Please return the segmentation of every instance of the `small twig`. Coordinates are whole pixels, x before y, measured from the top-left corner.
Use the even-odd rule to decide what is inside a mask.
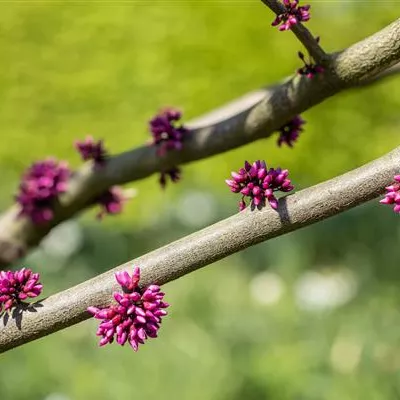
[[[333,216],[375,198],[383,192],[385,187],[391,183],[394,175],[398,173],[400,168],[400,147],[386,155],[362,167],[330,180],[281,199],[277,211],[267,206],[262,211],[248,209],[229,218],[111,270],[72,288],[51,296],[40,303],[41,307],[32,312],[24,312],[17,322],[15,318],[0,319],[0,353],[70,326],[88,318],[87,306],[103,307],[112,300],[112,292],[118,288],[114,278],[114,273],[121,269],[132,270],[132,264],[141,266],[143,274],[143,285],[156,284],[164,284],[253,245],[301,228]]]
[[[300,23],[298,23],[291,28],[291,29],[295,35],[307,50],[314,60],[316,62],[321,65],[325,65],[329,58],[328,54],[326,53],[315,38],[305,26]],[[280,1],[276,0],[261,0],[264,4],[270,8],[275,14],[279,15],[285,12],[285,7]]]

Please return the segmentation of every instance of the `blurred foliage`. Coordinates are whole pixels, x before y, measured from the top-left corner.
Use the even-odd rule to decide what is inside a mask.
[[[167,300],[172,304],[170,317],[165,319],[159,339],[149,342],[137,353],[112,345],[98,350],[95,321],[85,322],[0,356],[0,398],[6,400],[69,400],[137,398],[156,396],[160,399],[277,399],[372,400],[400,398],[400,312],[398,254],[396,250],[400,232],[392,211],[374,204],[363,206],[346,214],[255,247],[167,285]],[[302,48],[293,35],[270,28],[272,14],[258,1],[163,1],[150,2],[7,2],[0,5],[0,45],[3,61],[0,65],[1,186],[0,207],[9,207],[21,172],[31,162],[51,154],[79,166],[79,160],[72,148],[73,140],[89,134],[105,139],[107,147],[115,153],[143,144],[148,138],[146,122],[160,106],[171,105],[183,108],[187,119],[197,116],[252,89],[280,80],[300,66],[295,52]],[[307,127],[295,149],[277,149],[274,137],[185,167],[183,181],[161,192],[154,177],[132,184],[139,192],[121,216],[106,219],[100,226],[93,220],[93,211],[58,228],[26,262],[41,273],[47,295],[80,282],[111,267],[237,212],[237,200],[230,194],[222,181],[246,159],[264,158],[269,164],[287,166],[297,187],[309,185],[344,172],[378,156],[398,145],[400,94],[400,79],[392,78],[379,84],[341,94],[304,113]],[[394,2],[312,1],[313,18],[307,26],[322,37],[322,45],[329,51],[338,50],[377,31],[399,16]]]

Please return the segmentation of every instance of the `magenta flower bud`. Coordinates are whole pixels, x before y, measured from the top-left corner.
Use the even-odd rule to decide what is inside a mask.
[[[380,200],[381,205],[382,204],[387,204],[389,205],[394,204],[394,208],[393,209],[395,213],[400,213],[400,175],[395,175],[394,178],[395,182],[391,185],[390,185],[385,188],[386,192],[384,199]]]
[[[154,313],[155,316],[160,317],[165,316],[169,313],[167,311],[160,309],[158,311],[157,309]]]
[[[131,346],[135,352],[138,350],[138,342],[133,338],[132,337],[129,341],[129,342]]]
[[[239,183],[243,182],[246,178],[245,176],[239,173],[233,172],[231,172],[231,174],[232,178],[233,176],[234,182]]]
[[[254,197],[253,199],[253,203],[256,207],[260,205],[262,203],[262,199],[259,197]]]
[[[138,316],[145,317],[146,315],[145,311],[141,308],[142,307],[137,306],[135,312],[136,310],[136,313]]]
[[[108,309],[102,309],[104,310],[100,310],[95,314],[95,318],[100,319],[107,319],[112,317],[113,315],[113,311]]]
[[[110,343],[110,342],[109,338],[105,337],[102,339],[101,338],[99,345],[102,346],[106,345],[106,344]]]
[[[267,171],[265,167],[263,167],[259,169],[257,173],[257,177],[258,179],[262,180],[266,177],[267,173]]]
[[[135,323],[140,324],[145,324],[146,322],[146,318],[139,315],[138,317],[137,315],[134,321]]]
[[[239,192],[245,196],[249,196],[252,191],[251,190],[249,187],[245,187]]]
[[[260,195],[262,192],[262,188],[261,188],[258,186],[257,186],[253,188],[252,193],[255,197],[261,196]]]
[[[145,340],[147,337],[146,333],[144,329],[145,328],[139,328],[137,332],[137,336],[142,340]]]
[[[285,180],[285,178],[282,174],[278,174],[275,178],[275,180],[276,184],[281,185],[282,185]]]
[[[130,293],[129,296],[130,300],[136,302],[140,300],[141,296],[138,292],[132,292],[134,293]],[[136,285],[133,287],[136,288]]]
[[[251,206],[253,208],[260,208],[265,205],[265,200],[268,200],[268,202],[272,208],[277,209],[278,205],[278,201],[275,197],[274,192],[279,191],[284,192],[288,192],[295,189],[288,178],[289,171],[286,169],[283,170],[279,168],[276,169],[272,168],[268,169],[266,165],[265,161],[257,160],[251,165],[246,160],[245,165],[244,174],[240,174],[246,179],[241,179],[241,182],[236,182],[239,187],[239,191],[242,195],[242,199],[239,204],[239,210],[242,211],[246,208],[245,197],[249,197]],[[231,176],[236,176],[233,172]],[[228,182],[226,183],[230,186]]]
[[[100,341],[100,346],[111,343],[115,340],[117,344],[124,345],[127,341],[135,351],[149,338],[155,338],[159,329],[162,317],[168,315],[165,310],[169,305],[162,301],[164,294],[158,285],[151,285],[142,290],[139,286],[140,276],[140,271],[139,267],[135,267],[132,276],[126,271],[117,272],[115,275],[116,280],[124,291],[124,293],[115,292],[113,295],[117,304],[101,309],[94,307],[89,307],[87,310],[96,318],[102,320],[97,331],[97,335],[102,337]]]
[[[126,307],[130,305],[130,302],[129,298],[124,297],[123,295],[117,292],[114,293],[114,298],[121,306]]]
[[[144,301],[143,304],[144,309],[146,310],[150,310],[150,311],[155,309],[156,307],[157,309],[157,305],[156,303],[148,302]]]
[[[273,196],[273,189],[271,188],[269,188],[265,190],[264,193],[265,197],[269,198],[269,197]]]
[[[157,324],[152,323],[148,323],[147,325],[146,323],[146,329],[148,333],[153,333],[151,332],[156,333],[158,331],[159,327]]]
[[[272,208],[276,210],[278,207],[278,202],[276,198],[270,198],[272,199],[268,199],[268,201]]]
[[[136,266],[135,266],[133,270],[132,281],[133,282],[135,282],[135,286],[136,286],[140,279],[140,268]]]
[[[15,271],[0,271],[0,311],[7,311],[21,303],[24,300],[39,296],[43,287],[39,282],[40,277],[38,273],[32,273],[31,269],[23,268],[21,270]]]
[[[115,277],[117,281],[122,287],[126,287],[128,290],[132,290],[133,289],[130,275],[126,271],[123,271],[115,273]]]
[[[152,291],[153,293],[157,293],[160,292],[161,289],[160,288],[158,285],[151,285],[146,289]]]
[[[120,302],[124,298],[122,294],[117,292],[116,291],[113,295],[114,299],[118,302]]]
[[[134,313],[136,309],[136,305],[131,305],[127,310],[127,314],[129,315]]]
[[[233,180],[230,180],[228,179],[224,181],[228,184],[227,185],[231,188],[231,191],[236,192],[239,190],[239,184],[237,183]]]
[[[289,192],[293,190],[294,188],[294,186],[290,184],[285,184],[285,182],[282,186],[281,191],[285,192]]]
[[[248,176],[249,174],[251,178],[256,178],[258,173],[258,169],[257,166],[253,165],[249,172],[248,171]]]
[[[101,332],[108,332],[108,331],[113,329],[114,328],[114,324],[112,320],[111,320],[107,322],[105,322],[102,324],[102,328]]]
[[[128,336],[127,332],[123,332],[117,339],[117,343],[123,346],[126,342],[128,338]]]

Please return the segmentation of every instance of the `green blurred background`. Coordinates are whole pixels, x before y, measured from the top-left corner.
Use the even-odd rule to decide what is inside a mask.
[[[97,348],[96,321],[88,321],[0,356],[0,400],[98,400],[142,398],[222,400],[257,399],[334,399],[400,399],[400,308],[398,245],[400,234],[398,215],[374,202],[335,218],[247,250],[165,286],[168,300],[172,305],[157,340],[146,343],[138,353],[116,345]],[[186,120],[193,118],[260,86],[278,81],[299,67],[296,51],[303,49],[290,32],[281,33],[269,26],[274,16],[258,0],[226,1],[66,1],[4,1],[0,7],[0,128],[1,208],[9,207],[21,173],[31,162],[51,154],[79,166],[79,159],[72,147],[73,140],[90,134],[103,139],[113,154],[143,144],[148,138],[146,122],[163,105],[182,107]],[[400,78],[391,78],[373,86],[344,93],[303,114],[308,123],[295,149],[277,148],[274,137],[185,167],[183,180],[161,192],[156,176],[128,185],[139,191],[122,215],[95,222],[95,210],[58,228],[22,263],[41,272],[46,295],[72,286],[108,269],[237,212],[237,198],[230,193],[223,180],[245,160],[265,159],[270,165],[287,167],[297,188],[311,185],[363,164],[398,145],[400,126]],[[313,18],[306,26],[322,37],[321,44],[329,51],[341,49],[377,31],[399,16],[399,1],[311,1]]]

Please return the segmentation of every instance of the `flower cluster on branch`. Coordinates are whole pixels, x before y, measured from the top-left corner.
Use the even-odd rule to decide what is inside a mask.
[[[182,118],[182,114],[179,110],[172,108],[164,108],[153,118],[149,121],[149,128],[152,135],[152,145],[156,146],[157,156],[164,156],[168,151],[175,150],[182,150],[184,140],[189,131],[181,124],[177,123]],[[160,172],[159,182],[162,188],[165,188],[168,178],[169,178],[171,182],[179,182],[181,175],[181,169],[176,166],[168,170]]]
[[[278,201],[274,194],[276,191],[287,192],[293,191],[294,187],[288,177],[288,170],[270,168],[268,169],[265,161],[256,160],[252,165],[246,161],[244,167],[237,172],[231,172],[232,179],[225,180],[232,192],[242,194],[242,199],[239,204],[239,211],[244,210],[247,206],[244,199],[249,196],[252,209],[264,207],[267,201],[273,209],[278,209]]]
[[[149,338],[156,338],[163,317],[168,313],[164,310],[170,305],[163,301],[164,294],[158,285],[151,285],[144,289],[139,288],[140,274],[140,268],[135,266],[132,276],[126,271],[118,272],[115,276],[122,289],[122,293],[116,291],[113,295],[116,303],[108,307],[100,309],[96,307],[89,307],[88,312],[92,314],[95,318],[102,320],[96,334],[101,337],[99,345],[102,346],[113,342],[115,337],[117,343],[123,346],[127,341],[136,352],[140,344],[144,344],[145,340]]]
[[[121,213],[123,209],[123,205],[127,198],[124,194],[123,190],[118,186],[113,186],[95,199],[94,202],[99,205],[101,209],[97,214],[97,219],[102,219],[106,215],[113,215]]]
[[[182,116],[181,112],[179,110],[172,108],[164,108],[155,117],[150,120],[149,125],[153,139],[153,143],[157,148],[158,155],[162,156],[166,154],[166,152],[173,150],[181,150],[183,146],[183,141],[186,134],[187,130],[184,126],[178,123]]]
[[[279,147],[283,144],[287,144],[289,147],[293,147],[294,142],[296,142],[300,134],[303,130],[303,125],[307,122],[302,119],[300,115],[297,115],[291,120],[279,128],[279,136],[277,140],[277,143]]]
[[[286,10],[282,13],[277,15],[271,26],[279,26],[280,31],[290,30],[293,26],[300,22],[305,22],[310,19],[310,15],[309,10],[311,6],[310,5],[298,6],[299,0],[283,0],[283,4]]]
[[[80,140],[75,141],[75,148],[80,154],[83,161],[93,160],[95,166],[102,166],[105,164],[108,154],[104,147],[102,140],[95,141],[92,136],[87,136],[85,140],[78,141]]]
[[[67,163],[65,162],[59,162],[54,159],[50,158],[47,160],[36,162],[29,167],[23,176],[19,188],[19,192],[16,196],[16,202],[21,206],[20,215],[28,216],[34,224],[40,224],[48,222],[52,220],[54,215],[53,211],[55,203],[59,195],[63,193],[67,190],[67,183],[71,173]]]
[[[17,271],[0,271],[0,311],[7,311],[29,298],[33,298],[39,296],[42,290],[42,285],[39,281],[40,277],[38,273],[33,273],[31,269],[23,268]]]

